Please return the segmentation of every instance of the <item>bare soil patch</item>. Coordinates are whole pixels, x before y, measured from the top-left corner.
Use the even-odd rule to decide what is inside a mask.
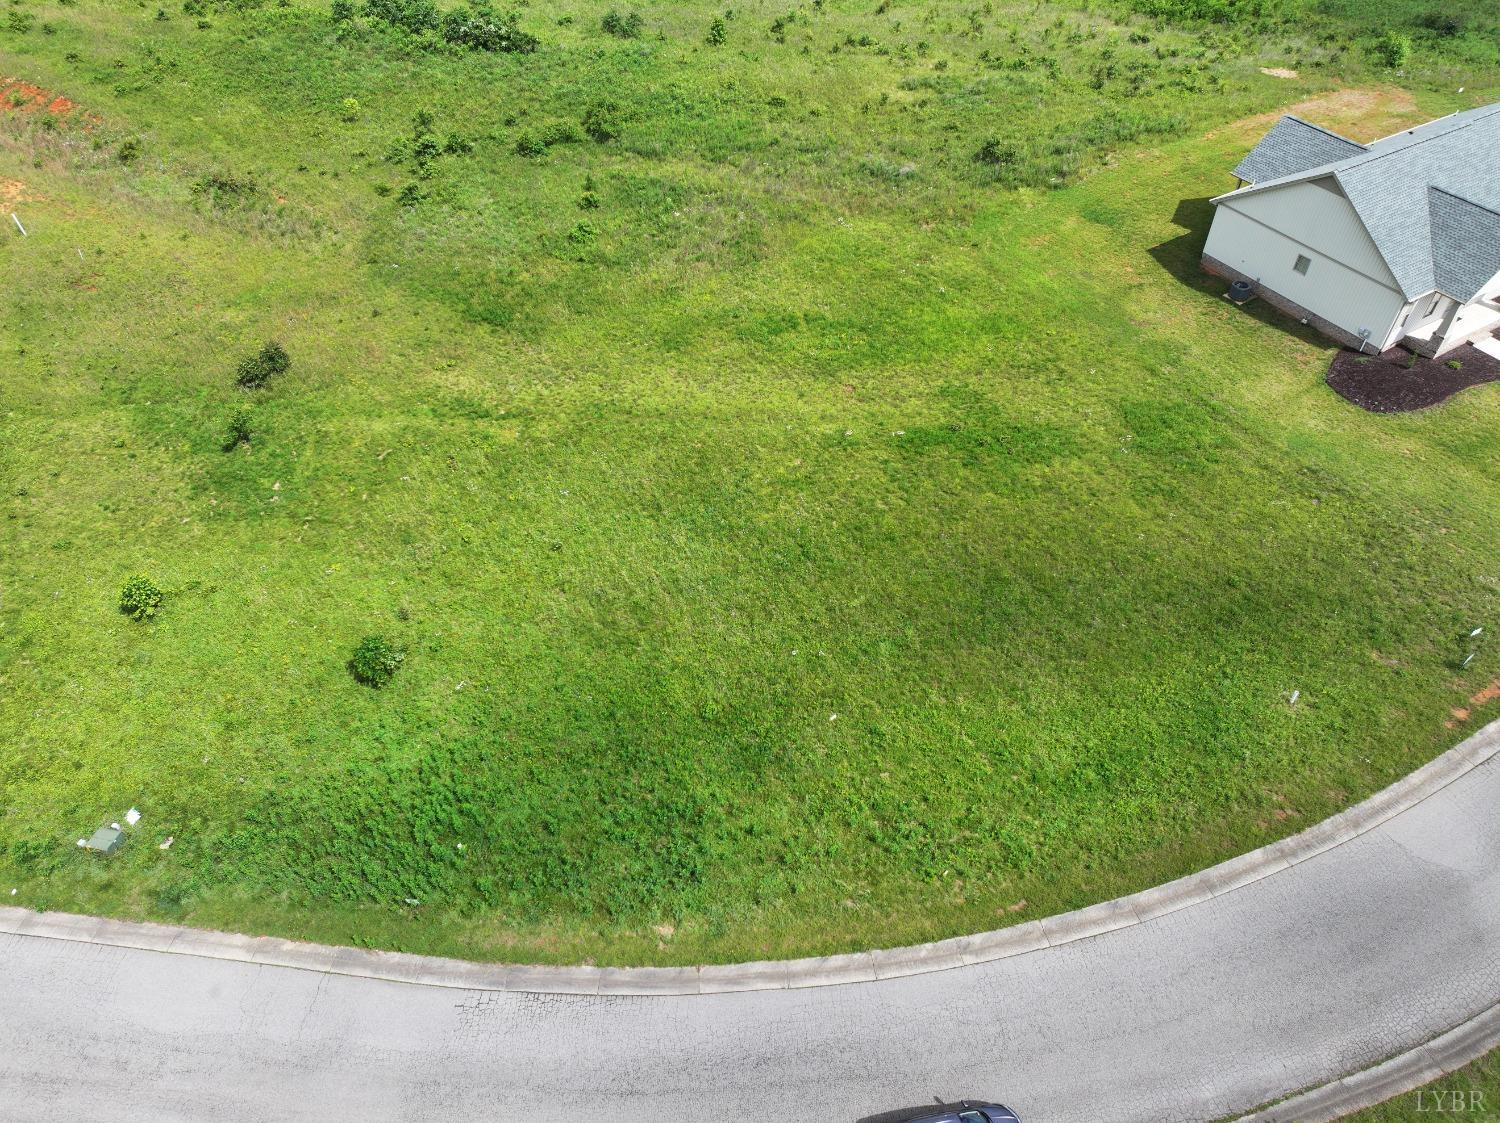
[[[1466,343],[1437,360],[1416,356],[1398,346],[1378,355],[1362,355],[1352,350],[1341,350],[1333,357],[1327,377],[1327,384],[1345,399],[1370,412],[1383,413],[1405,412],[1437,405],[1465,388],[1500,380],[1500,361]]]
[[[1393,89],[1363,89],[1353,88],[1320,94],[1277,111],[1243,118],[1227,126],[1232,132],[1257,138],[1285,114],[1292,114],[1357,141],[1368,142],[1423,122],[1429,117],[1420,110],[1409,92]],[[1289,72],[1278,77],[1295,76],[1295,72]]]
[[[1274,77],[1285,79],[1295,79],[1299,77],[1299,72],[1294,69],[1278,67],[1262,67],[1259,71],[1263,74]]]
[[[76,108],[76,104],[66,97],[19,79],[11,78],[0,78],[0,107],[27,112],[45,111],[57,115],[64,115]]]

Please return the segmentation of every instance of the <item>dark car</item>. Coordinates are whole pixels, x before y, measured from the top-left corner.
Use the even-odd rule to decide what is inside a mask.
[[[911,1118],[907,1123],[1020,1123],[1018,1116],[1008,1108],[995,1104],[973,1103],[965,1101],[955,1108],[946,1108],[936,1114],[929,1114]]]

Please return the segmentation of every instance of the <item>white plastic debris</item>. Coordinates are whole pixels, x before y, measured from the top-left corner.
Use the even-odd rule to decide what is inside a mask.
[[[408,897],[404,899],[404,903],[410,906],[419,906],[421,902],[417,899]]]
[[[14,896],[17,895],[18,891],[15,887],[10,890],[10,895]]]
[[[141,818],[141,814],[135,807],[131,807],[127,812],[125,817],[125,821],[128,825],[133,826],[137,824]]]
[[[83,838],[79,838],[76,843],[76,846],[81,848],[87,846],[87,840]]]
[[[832,722],[835,721],[839,718],[837,713],[830,714],[828,721]]]
[[[118,831],[122,829],[119,822],[112,822],[110,825],[112,829]]]
[[[158,849],[164,851],[169,849],[173,843],[174,837],[169,835],[161,844],[160,842]]]
[[[1290,696],[1290,704],[1295,706],[1300,696],[1300,689],[1295,689]]]
[[[1470,638],[1475,638],[1482,634],[1483,630],[1482,626],[1473,629],[1469,634]]]

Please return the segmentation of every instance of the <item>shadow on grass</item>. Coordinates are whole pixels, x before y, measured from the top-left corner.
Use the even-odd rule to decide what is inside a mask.
[[[1163,270],[1184,286],[1206,295],[1221,297],[1228,291],[1229,281],[1203,270],[1201,259],[1215,210],[1207,197],[1180,200],[1171,220],[1186,232],[1151,248],[1148,252]],[[1283,332],[1315,346],[1331,346],[1330,341],[1310,326],[1306,326],[1257,298],[1242,306],[1240,310],[1266,326]]]

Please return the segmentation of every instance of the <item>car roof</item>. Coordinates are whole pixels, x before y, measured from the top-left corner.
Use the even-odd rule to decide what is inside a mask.
[[[983,1103],[973,1103],[961,1109],[946,1109],[936,1114],[914,1117],[906,1123],[963,1123],[958,1111],[982,1111],[995,1123],[1019,1123],[1018,1117],[1003,1105]]]

